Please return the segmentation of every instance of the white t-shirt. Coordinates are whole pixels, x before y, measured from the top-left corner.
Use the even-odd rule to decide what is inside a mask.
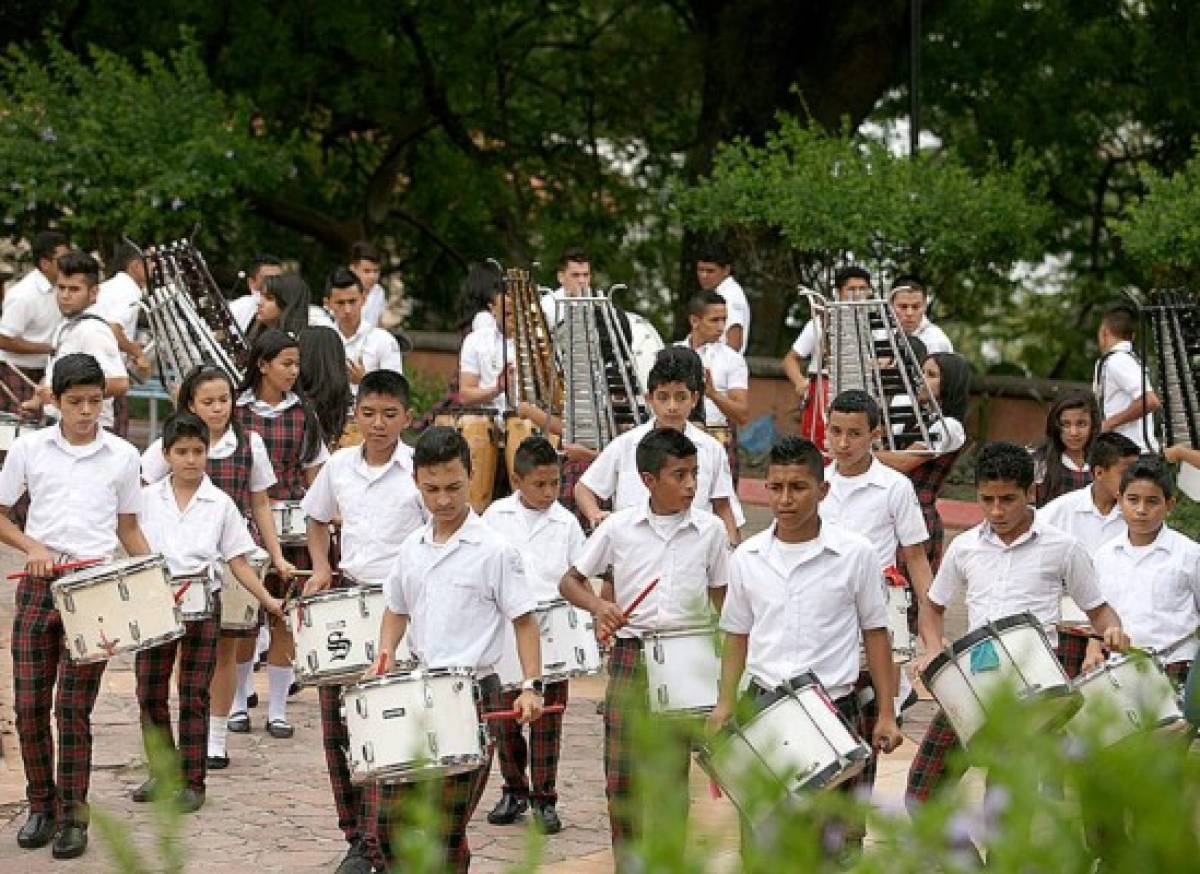
[[[1133,355],[1132,344],[1128,341],[1122,341],[1115,344],[1107,355],[1097,363],[1094,389],[1100,405],[1102,418],[1106,418],[1126,410],[1143,395],[1143,379],[1145,379],[1145,391],[1154,391],[1148,376],[1143,374],[1143,366]],[[1132,440],[1145,450],[1156,450],[1158,446],[1154,431],[1153,415],[1151,414],[1119,426],[1116,431]],[[1143,432],[1143,424],[1150,439]]]
[[[575,562],[584,545],[584,534],[576,517],[556,501],[545,511],[532,510],[523,505],[517,493],[492,503],[483,514],[483,521],[495,530],[521,553],[528,583],[535,598],[541,603],[560,598],[558,586],[564,574]]]
[[[747,364],[742,355],[723,342],[706,343],[698,349],[694,349],[699,356],[705,369],[711,372],[714,386],[718,392],[726,394],[731,390],[749,390],[749,377]],[[714,401],[706,397],[703,400],[705,411],[705,424],[711,426],[726,426],[728,422],[727,418]],[[690,339],[685,339],[674,345],[691,347]]]
[[[874,549],[881,569],[896,565],[897,547],[919,545],[930,538],[913,484],[908,477],[872,458],[870,465],[864,473],[851,477],[841,475],[833,464],[826,469],[826,480],[829,484],[828,494],[818,507],[822,519],[864,535]]]
[[[960,421],[951,417],[944,417],[941,421],[935,423],[929,427],[929,431],[932,444],[929,448],[941,454],[957,451],[965,445],[966,440],[965,429]]]
[[[221,589],[220,563],[255,551],[256,546],[243,517],[231,498],[205,476],[185,509],[179,510],[172,485],[173,478],[169,476],[143,488],[139,524],[152,550],[164,556],[171,576],[176,577],[209,574],[214,591]]]
[[[368,373],[383,368],[403,374],[403,362],[398,342],[394,336],[383,329],[370,327],[363,321],[354,335],[348,338],[338,329],[338,334],[343,342],[346,358],[363,366]],[[351,391],[357,396],[358,384],[351,383]]]
[[[727,314],[726,330],[722,340],[727,343],[727,335],[730,328],[740,325],[742,329],[742,341],[739,347],[735,351],[741,355],[745,355],[749,337],[751,317],[751,312],[747,297],[743,289],[731,274],[725,278],[715,289],[716,293],[721,295],[726,300]]]
[[[557,316],[556,307],[556,301],[562,300],[566,298],[566,292],[561,286],[551,292],[547,292],[540,297],[540,304],[548,326],[552,331],[559,323]]]
[[[120,325],[126,337],[131,340],[135,340],[142,296],[142,289],[128,273],[121,271],[99,285],[97,300],[92,310],[111,323]]]
[[[107,379],[128,378],[128,373],[114,334],[107,320],[95,312],[95,308],[90,308],[83,313],[59,324],[52,341],[55,351],[50,358],[43,382],[52,386],[53,367],[57,361],[69,354],[85,353],[95,357]],[[114,401],[112,397],[105,397],[100,422],[103,426],[110,428],[114,425]],[[53,404],[46,404],[45,413],[57,419],[59,412]]]
[[[381,284],[375,283],[367,294],[361,316],[362,323],[371,328],[378,328],[380,324],[386,305],[386,294]]]
[[[1111,509],[1107,515],[1101,514],[1094,501],[1092,491],[1095,486],[1089,486],[1063,494],[1049,502],[1038,511],[1047,522],[1079,540],[1091,555],[1095,555],[1098,548],[1109,540],[1126,534],[1127,527],[1118,502]]]
[[[2,313],[0,317],[0,334],[9,337],[22,339],[30,342],[51,343],[55,331],[63,319],[57,304],[54,285],[35,267],[21,279],[9,287],[3,297]],[[0,360],[22,367],[40,369],[46,366],[48,356],[44,353],[17,353],[0,350]]]
[[[247,332],[251,323],[256,316],[259,302],[261,297],[259,293],[253,291],[247,294],[228,302],[231,314],[243,334]]]
[[[815,357],[817,338],[817,330],[816,323],[810,319],[806,324],[792,346],[792,351],[799,357],[807,361],[807,373],[811,376],[818,373]]]

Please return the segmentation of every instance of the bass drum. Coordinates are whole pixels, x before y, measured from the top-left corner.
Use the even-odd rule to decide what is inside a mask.
[[[656,360],[659,351],[665,348],[665,344],[657,330],[649,320],[631,311],[625,311],[630,327],[631,334],[630,349],[633,366],[637,375],[641,392],[645,393],[650,371]]]

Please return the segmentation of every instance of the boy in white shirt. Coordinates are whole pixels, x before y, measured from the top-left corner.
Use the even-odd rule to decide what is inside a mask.
[[[634,738],[639,723],[649,719],[649,695],[643,651],[644,634],[693,627],[705,621],[708,601],[720,610],[728,577],[728,542],[719,519],[694,507],[699,465],[696,446],[676,427],[657,427],[640,440],[636,452],[637,468],[648,497],[641,503],[616,511],[602,521],[561,581],[560,592],[569,602],[594,614],[600,635],[613,638],[604,711],[606,789],[614,854],[619,871],[629,863],[625,851],[641,830],[641,810],[635,809],[633,796]],[[680,777],[676,783],[645,793],[645,800],[680,806],[679,814],[686,818],[691,729],[686,720],[671,718],[661,723],[670,749],[664,766]],[[588,579],[612,566],[615,603],[595,595]],[[634,603],[652,581],[659,582],[634,609]]]
[[[347,268],[337,268],[331,275],[325,288],[324,307],[333,317],[338,334],[344,345],[347,373],[352,392],[357,393],[361,381],[366,374],[379,369],[387,369],[403,374],[403,362],[398,342],[394,336],[385,330],[369,325],[363,317],[365,295],[356,275]]]
[[[1100,408],[1102,431],[1116,431],[1128,437],[1145,450],[1158,449],[1153,414],[1161,405],[1145,372],[1145,364],[1134,355],[1133,346],[1137,316],[1130,304],[1118,303],[1108,308],[1102,316],[1097,335],[1101,356],[1096,365],[1093,388]]]
[[[131,557],[150,553],[136,516],[141,501],[137,449],[98,426],[104,400],[105,374],[96,360],[87,354],[61,356],[51,373],[51,388],[62,415],[57,425],[20,434],[7,455],[0,477],[0,541],[26,554],[25,576],[18,585],[12,643],[16,721],[31,811],[16,840],[26,850],[43,846],[52,840],[54,858],[75,858],[86,850],[92,738],[90,717],[106,663],[75,664],[67,655],[61,619],[49,589],[57,564],[85,558],[111,559],[119,542]],[[27,490],[31,502],[24,532],[9,521],[8,512]],[[55,749],[49,721],[53,699],[58,730],[57,785],[55,779]]]
[[[711,244],[700,251],[696,264],[696,273],[698,282],[703,292],[715,292],[726,302],[728,309],[728,321],[721,338],[723,342],[740,355],[745,355],[748,347],[751,312],[747,297],[742,287],[733,276],[733,261],[725,247],[717,244]]]
[[[540,638],[535,612],[536,603],[526,583],[520,554],[473,513],[467,501],[471,451],[456,429],[436,426],[424,431],[414,450],[415,480],[431,522],[406,537],[392,571],[383,584],[386,607],[380,629],[379,660],[367,676],[384,674],[393,668],[393,654],[407,632],[411,651],[426,669],[464,667],[474,670],[480,686],[480,710],[499,710],[499,681],[493,669],[502,654],[505,622],[512,622],[524,679],[514,707],[522,724],[538,720],[542,710]],[[440,828],[447,869],[467,872],[471,859],[466,830],[490,774],[493,745],[489,743],[484,764],[479,769],[442,780]],[[399,787],[401,817],[405,815],[403,800],[415,792],[414,783]]]
[[[514,457],[514,494],[490,504],[482,519],[521,553],[527,581],[538,604],[559,599],[558,583],[584,547],[584,535],[577,518],[557,501],[561,478],[558,453],[546,438],[537,434],[523,440]],[[511,824],[529,805],[541,831],[555,835],[562,827],[556,809],[556,778],[560,750],[563,713],[548,713],[531,725],[528,745],[518,724],[503,720],[497,727],[497,746],[504,783],[502,796],[488,816],[491,824]],[[566,706],[569,683],[566,679],[544,684],[544,704]],[[510,710],[517,693],[509,690],[501,694],[502,707]]]
[[[186,622],[184,637],[135,654],[135,672],[143,735],[149,755],[151,734],[174,749],[169,709],[170,679],[178,655],[179,753],[185,782],[172,801],[181,812],[195,812],[205,803],[210,693],[220,629],[221,562],[227,562],[232,573],[271,615],[283,619],[282,604],[268,593],[246,558],[257,549],[244,519],[231,498],[212,483],[205,473],[209,441],[208,426],[194,414],[182,412],[164,422],[162,444],[164,456],[172,475],[144,488],[139,520],[149,546],[166,559],[169,572],[177,587],[176,599],[185,604],[190,587],[211,591],[207,615]],[[160,790],[152,776],[131,794],[135,803],[153,800]]]
[[[54,351],[50,341],[62,317],[55,299],[55,282],[57,275],[57,258],[70,251],[68,238],[60,231],[43,231],[33,236],[30,247],[34,266],[28,273],[5,290],[0,318],[0,379],[9,391],[0,391],[0,410],[12,413],[21,413],[20,403],[31,396],[31,384],[39,384],[45,375],[48,355]]]

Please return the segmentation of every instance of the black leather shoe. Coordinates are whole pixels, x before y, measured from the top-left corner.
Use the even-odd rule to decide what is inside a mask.
[[[254,692],[247,696],[246,703],[248,709],[252,709],[257,708],[259,701],[258,693]]]
[[[206,756],[206,765],[208,770],[223,770],[228,768],[230,761],[228,755],[222,756]]]
[[[53,839],[57,826],[53,813],[30,813],[26,822],[18,832],[17,841],[19,846],[26,849],[35,849],[43,847]]]
[[[227,719],[227,728],[229,732],[238,733],[249,733],[250,729],[250,720],[247,711],[238,711],[229,715]]]
[[[289,687],[288,692],[288,697],[291,697],[295,695],[300,691],[302,687],[296,682],[292,682]]]
[[[131,793],[131,797],[134,802],[140,803],[151,802],[154,798],[158,787],[155,779],[152,777],[145,781],[136,789]]]
[[[544,834],[551,835],[559,833],[562,829],[562,823],[553,804],[543,804],[532,807],[532,815],[537,826]]]
[[[528,809],[528,801],[518,797],[506,789],[497,803],[487,816],[488,823],[495,825],[504,825],[511,824]]]
[[[273,737],[279,739],[284,739],[291,738],[294,734],[294,729],[292,725],[285,720],[276,719],[268,722],[266,727],[269,734]]]
[[[355,841],[350,847],[345,857],[336,869],[334,874],[372,874],[374,867],[368,857],[366,845],[361,841]]]
[[[85,852],[88,842],[87,827],[77,823],[67,823],[61,827],[55,836],[52,847],[52,856],[56,859],[70,859],[79,857]]]
[[[205,801],[205,795],[189,787],[185,787],[178,791],[173,800],[173,804],[176,809],[182,813],[192,813],[198,811],[203,805]]]

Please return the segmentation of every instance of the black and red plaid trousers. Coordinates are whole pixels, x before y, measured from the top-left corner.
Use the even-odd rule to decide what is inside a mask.
[[[91,715],[107,662],[76,664],[67,655],[60,613],[55,609],[48,579],[25,578],[18,584],[11,647],[13,662],[16,722],[31,812],[55,815],[59,822],[87,822],[87,804],[92,752]],[[54,777],[55,752],[50,723],[51,701],[58,729],[57,784]]]
[[[347,757],[349,735],[341,710],[343,685],[320,686],[318,691],[324,753],[339,827],[349,844],[362,843],[371,862],[376,868],[382,869],[385,865],[380,833],[381,798],[388,799],[393,793],[389,785],[374,783],[356,785],[351,782]]]
[[[936,574],[942,557],[944,546],[944,525],[937,508],[937,501],[946,480],[961,452],[955,451],[930,458],[909,472],[908,476],[914,487],[930,539],[925,542],[925,550],[932,573]],[[906,570],[906,574],[911,580],[911,574]]]
[[[9,396],[9,391],[20,401],[25,401],[33,396],[34,391],[27,381],[21,377],[14,366],[5,362],[0,364],[0,381],[7,387],[8,391],[0,390],[0,411],[23,416],[27,414],[20,409],[19,403],[15,403]],[[45,374],[44,368],[27,368],[21,367],[20,371],[36,384],[41,382]]]
[[[178,751],[184,779],[188,788],[204,795],[207,766],[207,749],[210,707],[210,693],[220,629],[220,592],[212,595],[213,615],[204,620],[185,622],[185,633],[181,638],[135,653],[136,691],[147,754],[151,752],[150,735],[157,734],[160,741],[174,748],[169,705],[170,681],[178,653],[179,667],[177,687],[179,707]]]
[[[527,743],[521,724],[514,720],[499,720],[494,730],[500,767],[506,789],[520,799],[531,799],[536,805],[557,804],[556,779],[561,747],[563,713],[547,713],[529,726],[529,739]],[[544,702],[546,706],[568,704],[568,680],[546,683],[544,690]],[[501,692],[500,700],[502,709],[511,710],[520,693],[518,689]]]

